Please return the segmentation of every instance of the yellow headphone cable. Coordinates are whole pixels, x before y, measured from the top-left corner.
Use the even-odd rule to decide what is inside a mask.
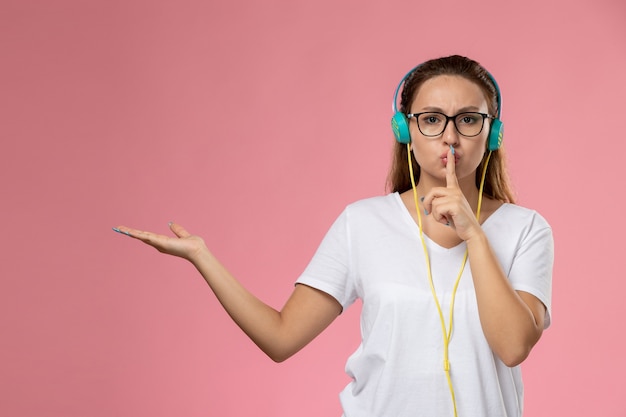
[[[430,287],[438,312],[442,330],[444,351],[443,366],[451,395],[455,417],[458,417],[455,394],[450,373],[449,350],[449,345],[452,335],[454,303],[457,289],[468,258],[468,252],[466,248],[461,267],[454,285],[450,303],[449,320],[447,331],[445,320],[434,286],[429,256],[427,246],[423,235],[422,220],[418,202],[419,199],[417,191],[411,157],[411,148],[410,143],[407,146],[407,150],[409,169],[415,205],[418,218],[418,226],[426,263],[427,271]],[[476,215],[477,222],[479,221],[482,202],[483,191],[487,168],[491,155],[492,151],[490,151],[485,161],[481,178]]]

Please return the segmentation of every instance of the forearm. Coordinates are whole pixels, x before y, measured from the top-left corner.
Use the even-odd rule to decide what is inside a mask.
[[[235,322],[263,352],[276,362],[281,362],[300,350],[329,325],[341,313],[341,306],[329,295],[309,287],[297,285],[292,294],[282,309],[278,311],[264,303],[242,286],[210,252],[206,251],[191,261],[204,278],[226,311]]]
[[[114,228],[115,231],[141,241],[155,248],[160,252],[185,259],[191,262],[201,274],[209,285],[226,311],[243,331],[271,358],[276,361],[285,360],[303,347],[321,332],[340,314],[342,307],[333,297],[321,291],[302,285],[297,285],[287,302],[280,312],[264,303],[243,287],[209,251],[202,238],[191,234],[178,224],[170,223],[170,228],[177,237],[171,237],[121,226]]]
[[[225,310],[234,321],[251,339],[265,353],[273,359],[276,355],[277,345],[283,344],[279,338],[281,323],[281,316],[280,312],[261,301],[238,282],[230,273],[209,251],[201,253],[196,259],[191,260],[193,264],[201,274],[208,284],[218,300]]]
[[[474,282],[479,314],[482,328],[489,345],[502,361],[509,366],[514,366],[522,362],[539,339],[543,329],[543,321],[536,318],[532,309],[512,286],[504,274],[485,235],[481,233],[467,241],[470,266]]]

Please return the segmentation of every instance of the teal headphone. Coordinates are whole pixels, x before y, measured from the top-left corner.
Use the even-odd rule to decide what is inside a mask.
[[[408,119],[404,113],[398,111],[397,104],[398,94],[404,83],[409,76],[423,64],[420,64],[412,69],[402,78],[395,91],[392,106],[392,110],[394,114],[391,120],[391,126],[395,137],[398,142],[404,144],[409,144],[411,141]],[[501,146],[504,131],[503,124],[500,119],[502,112],[502,101],[499,87],[494,77],[488,72],[487,72],[496,90],[497,95],[498,113],[498,117],[492,120],[486,148],[490,151],[495,151]]]

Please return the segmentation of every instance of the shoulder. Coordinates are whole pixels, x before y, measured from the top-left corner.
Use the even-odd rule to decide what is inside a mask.
[[[396,193],[391,193],[386,195],[367,198],[353,202],[347,206],[345,211],[350,215],[381,215],[388,214],[392,211],[397,210],[401,201],[399,195]]]
[[[545,228],[550,228],[549,224],[545,218],[535,210],[509,203],[504,203],[496,212],[499,216],[494,216],[496,220],[510,222],[518,224],[531,224],[536,227]]]
[[[368,209],[389,206],[397,206],[399,199],[399,193],[391,193],[386,195],[376,196],[363,199],[350,203],[347,207],[351,209]]]
[[[545,218],[535,210],[509,203],[505,203],[491,216],[487,220],[484,224],[486,232],[488,230],[492,239],[510,239],[516,236],[513,240],[521,242],[540,238],[550,240],[552,239],[552,231],[551,227]]]
[[[402,209],[404,206],[397,192],[391,194],[367,198],[353,202],[347,205],[335,222],[340,226],[347,227],[353,231],[378,230],[382,228],[387,228],[398,223],[398,219],[403,217]]]

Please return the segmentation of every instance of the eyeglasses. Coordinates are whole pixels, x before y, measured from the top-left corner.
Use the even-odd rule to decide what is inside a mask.
[[[425,136],[432,137],[441,135],[445,130],[449,121],[452,120],[458,133],[466,137],[473,137],[479,135],[483,128],[485,118],[495,119],[495,116],[483,113],[475,112],[465,112],[452,116],[447,116],[446,114],[438,112],[423,112],[417,113],[407,114],[407,117],[416,119],[419,131]]]

